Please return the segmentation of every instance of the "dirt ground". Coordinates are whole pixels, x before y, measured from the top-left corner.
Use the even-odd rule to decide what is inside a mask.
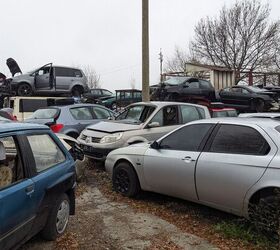
[[[149,192],[142,192],[140,196],[135,199],[126,198],[115,192],[112,189],[111,181],[104,169],[94,166],[88,162],[88,168],[85,181],[79,184],[77,189],[76,210],[76,215],[71,217],[67,231],[62,237],[53,242],[47,242],[36,236],[24,245],[20,250],[52,250],[61,249],[66,250],[89,249],[139,249],[152,250],[161,249],[165,250],[194,249],[221,249],[225,250],[238,249],[244,249],[248,250],[255,249],[262,249],[253,242],[246,242],[238,238],[227,237],[215,230],[215,225],[220,222],[230,222],[241,219],[232,215],[190,202]]]
[[[35,250],[39,249],[43,250],[60,249],[140,249],[147,249],[151,250],[158,249],[202,249],[218,249],[204,240],[193,235],[183,232],[174,225],[150,213],[137,211],[131,207],[126,203],[113,201],[105,196],[99,189],[97,181],[89,170],[86,184],[80,184],[78,191],[78,197],[76,201],[77,206],[76,215],[72,217],[69,225],[66,234],[55,242],[47,242],[43,240],[38,236],[27,243],[22,247],[22,250]]]

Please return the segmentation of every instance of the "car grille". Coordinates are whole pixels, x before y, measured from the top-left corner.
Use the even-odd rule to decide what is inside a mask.
[[[99,143],[101,139],[102,138],[92,137],[91,141],[94,143]]]

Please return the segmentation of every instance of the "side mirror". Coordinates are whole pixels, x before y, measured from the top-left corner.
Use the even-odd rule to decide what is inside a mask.
[[[148,124],[147,127],[150,128],[160,127],[160,126],[159,122],[152,122]]]
[[[150,146],[150,148],[158,150],[159,148],[160,150],[160,144],[156,141],[154,141]]]

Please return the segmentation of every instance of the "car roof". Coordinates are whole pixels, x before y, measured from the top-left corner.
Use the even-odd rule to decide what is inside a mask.
[[[160,101],[151,101],[149,102],[139,102],[131,104],[128,106],[141,105],[151,105],[156,106],[160,108],[165,106],[176,105],[183,105],[190,106],[201,107],[206,108],[206,107],[201,105],[189,103],[177,102]]]
[[[101,105],[96,104],[82,103],[76,103],[78,104],[62,105],[54,105],[42,108],[39,109],[57,108],[59,109],[64,108],[68,108],[83,107],[87,106],[92,107],[92,106],[99,107],[106,109],[107,109],[107,108]]]
[[[275,119],[259,118],[252,118],[232,117],[221,117],[219,118],[214,118],[199,120],[191,122],[192,124],[205,123],[210,123],[215,124],[219,123],[224,124],[245,125],[257,125],[261,127],[272,127],[274,128],[280,125],[280,121]]]
[[[1,122],[0,120],[0,133],[10,132],[15,131],[32,130],[36,130],[49,129],[47,126],[43,125],[28,123],[10,122]]]
[[[276,113],[247,113],[239,114],[239,117],[243,117],[243,118],[247,117],[247,118],[251,117],[249,118],[255,118],[253,117],[258,118],[280,118],[280,113],[278,112],[274,112]]]

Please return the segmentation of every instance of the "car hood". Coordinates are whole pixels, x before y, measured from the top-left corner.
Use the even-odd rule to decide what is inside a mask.
[[[6,65],[7,65],[13,77],[18,73],[22,74],[22,72],[17,63],[13,58],[8,58],[6,61]]]
[[[121,132],[125,131],[136,130],[141,128],[141,124],[133,124],[127,123],[124,121],[113,121],[107,122],[101,121],[101,122],[91,125],[86,128],[89,130],[99,131],[101,132],[114,133]]]

